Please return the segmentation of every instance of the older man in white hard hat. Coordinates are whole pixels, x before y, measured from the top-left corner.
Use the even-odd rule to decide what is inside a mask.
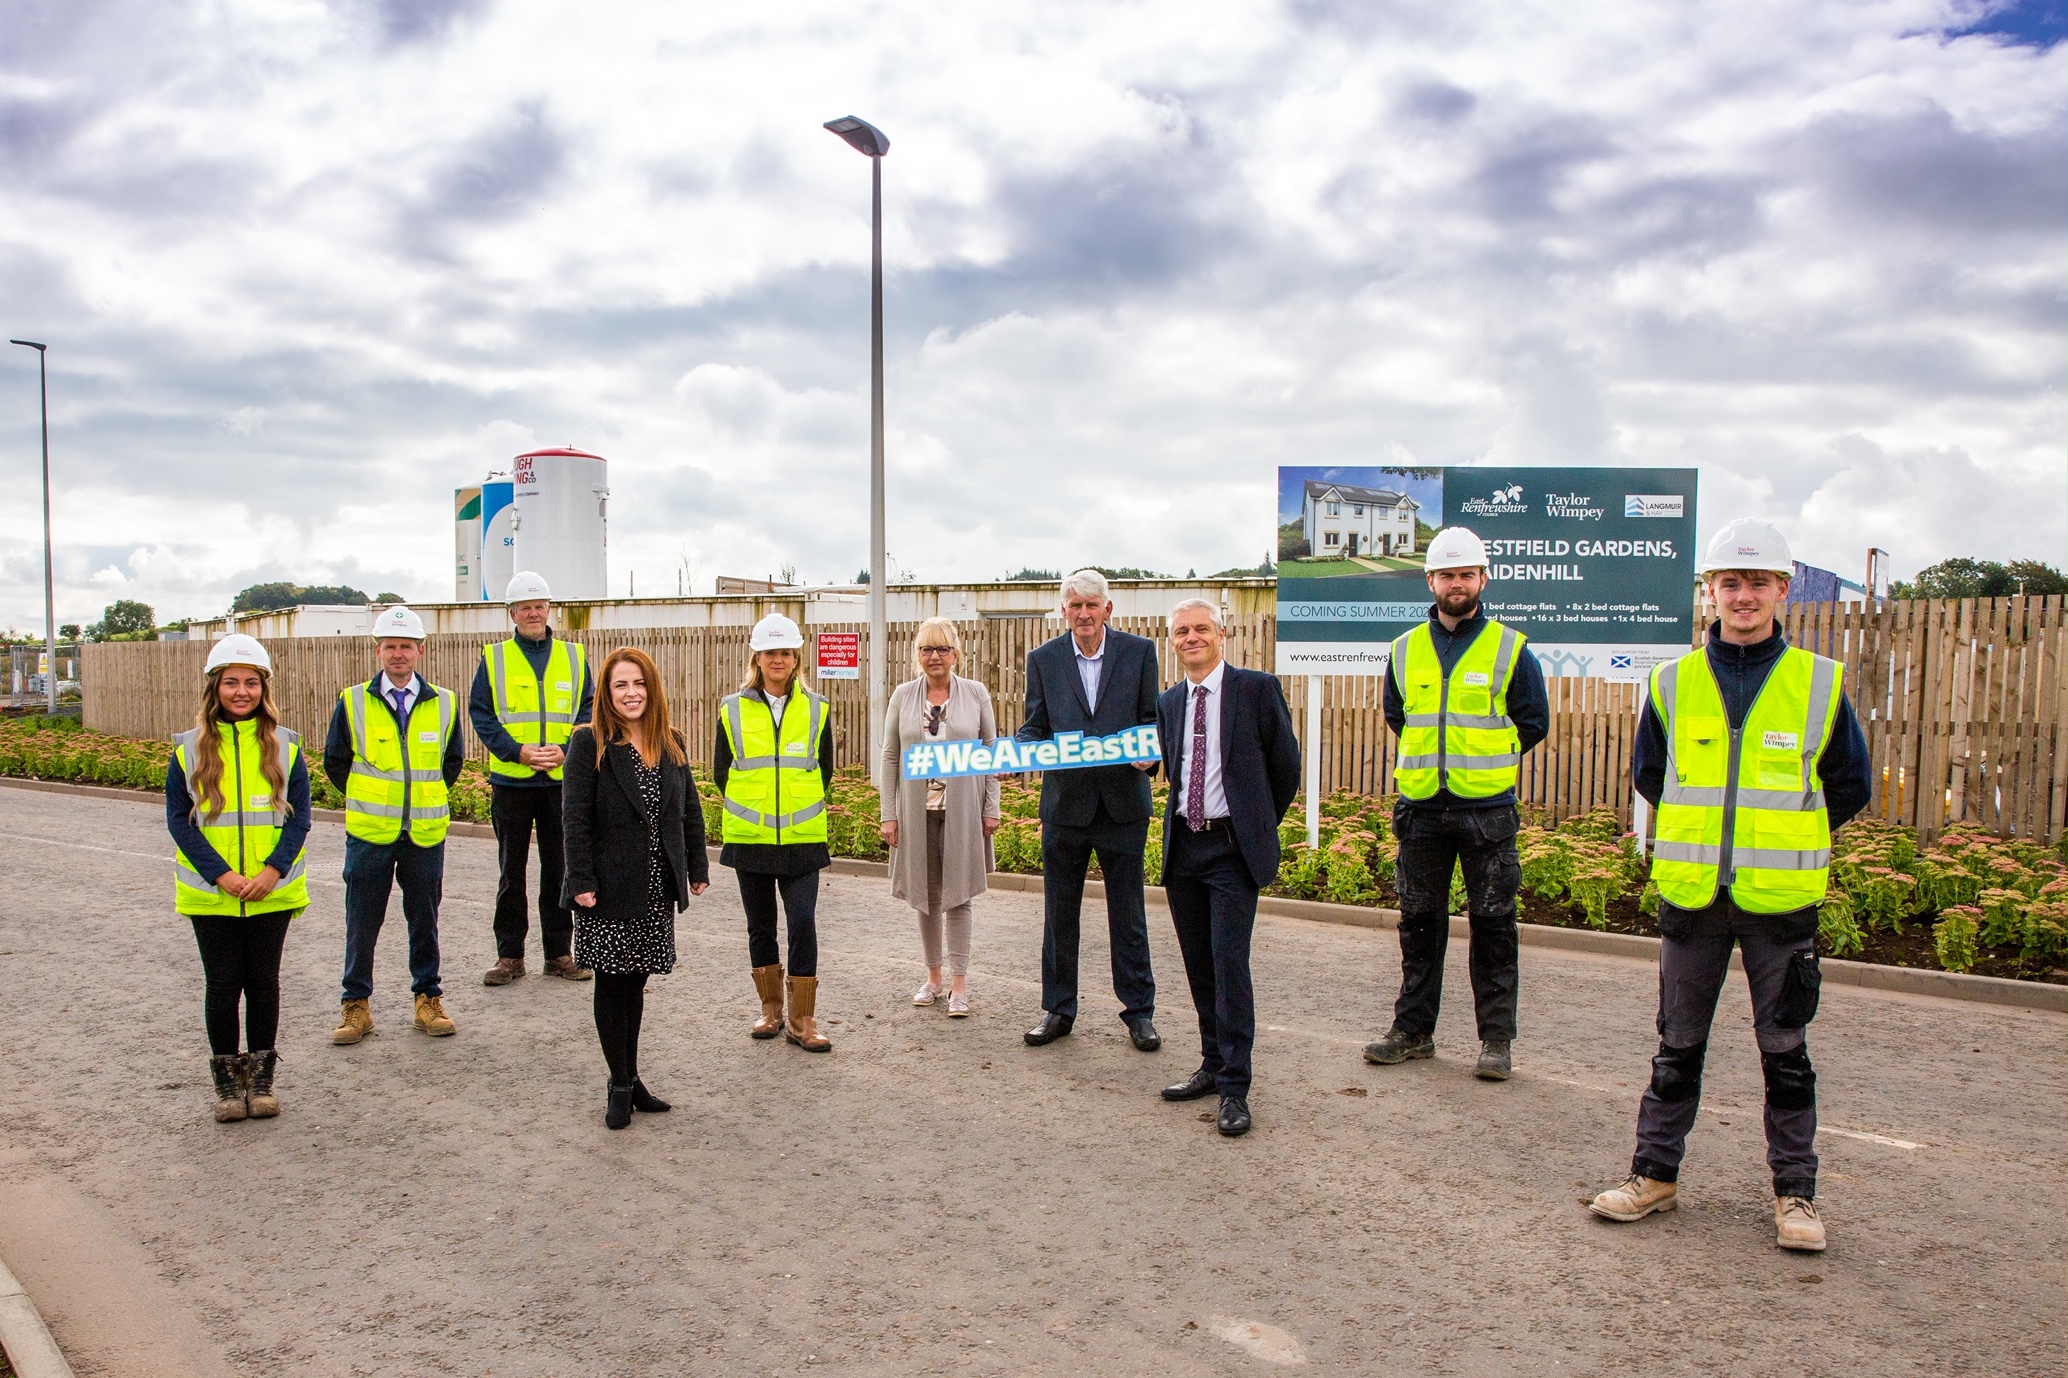
[[[524,570],[508,581],[505,600],[515,635],[485,646],[469,692],[469,718],[489,757],[491,818],[498,844],[499,876],[493,923],[498,958],[482,979],[486,986],[503,986],[525,975],[524,953],[527,934],[527,870],[533,830],[538,838],[540,880],[538,910],[544,972],[570,980],[587,980],[593,974],[577,965],[572,954],[573,918],[560,901],[565,857],[561,828],[563,754],[575,727],[590,720],[594,689],[583,645],[553,636],[551,592],[543,576]]]
[[[1719,612],[1704,647],[1654,670],[1633,756],[1634,788],[1658,809],[1651,877],[1661,892],[1659,1047],[1639,1110],[1636,1150],[1626,1182],[1595,1197],[1590,1208],[1605,1219],[1627,1222],[1674,1207],[1685,1142],[1696,1117],[1709,1032],[1734,945],[1742,952],[1765,1082],[1764,1122],[1779,1247],[1812,1252],[1824,1250],[1827,1232],[1816,1208],[1815,1075],[1807,1053],[1805,1027],[1815,1014],[1820,981],[1815,945],[1834,829],[1860,812],[1871,799],[1872,773],[1864,736],[1845,694],[1842,663],[1789,646],[1775,616],[1788,593],[1794,562],[1781,532],[1764,521],[1739,518],[1711,538],[1700,570]]]
[[[443,1008],[437,918],[442,889],[443,848],[449,822],[448,790],[460,774],[464,753],[456,694],[427,682],[418,670],[427,633],[419,616],[406,606],[392,605],[379,611],[372,626],[381,669],[371,680],[345,687],[332,716],[324,753],[325,774],[346,799],[345,909],[346,953],[340,1024],[332,1037],[337,1045],[355,1044],[375,1029],[370,1012],[375,947],[393,888],[399,882],[408,929],[415,1029],[432,1036],[451,1036],[457,1029]]]
[[[1454,526],[1436,534],[1425,553],[1426,582],[1436,599],[1423,623],[1394,641],[1384,685],[1383,710],[1400,746],[1394,772],[1402,982],[1390,1031],[1363,1051],[1367,1061],[1385,1066],[1433,1056],[1449,929],[1449,890],[1454,870],[1463,869],[1469,915],[1469,965],[1481,1050],[1475,1072],[1483,1080],[1506,1080],[1511,1072],[1519,993],[1517,782],[1521,757],[1541,741],[1549,728],[1549,705],[1539,664],[1520,633],[1486,617],[1480,604],[1489,576],[1486,544],[1469,529]]]

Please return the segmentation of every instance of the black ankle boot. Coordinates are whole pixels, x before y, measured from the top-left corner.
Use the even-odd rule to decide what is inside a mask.
[[[628,1126],[631,1120],[633,1108],[633,1087],[613,1085],[609,1086],[605,1119],[606,1128],[613,1130],[620,1130]]]
[[[645,1086],[642,1080],[635,1080],[631,1093],[631,1105],[634,1110],[643,1113],[665,1113],[671,1110],[671,1104],[653,1095]]]

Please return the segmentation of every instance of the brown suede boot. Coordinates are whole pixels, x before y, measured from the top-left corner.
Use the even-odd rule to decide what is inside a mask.
[[[517,979],[521,979],[526,974],[524,959],[520,957],[499,957],[493,966],[484,973],[483,982],[484,986],[497,987],[506,985]]]
[[[333,1035],[333,1043],[337,1045],[350,1045],[358,1043],[365,1036],[374,1032],[374,1026],[370,1013],[369,1001],[362,999],[342,1001],[340,1023]]]
[[[245,1057],[246,1098],[249,1117],[254,1119],[278,1116],[280,1106],[274,1087],[278,1054],[274,1049],[249,1052]]]
[[[783,1030],[786,1040],[810,1052],[830,1052],[831,1042],[819,1033],[814,1016],[818,981],[816,977],[790,977],[787,981],[789,1015]]]
[[[247,1118],[247,1104],[243,1079],[244,1059],[239,1055],[214,1055],[210,1059],[210,1069],[216,1100],[213,1110],[214,1121],[221,1123],[240,1121]]]
[[[771,1039],[783,1030],[784,1018],[784,970],[780,964],[753,968],[753,980],[762,1005],[761,1015],[752,1026],[751,1036],[756,1039]]]

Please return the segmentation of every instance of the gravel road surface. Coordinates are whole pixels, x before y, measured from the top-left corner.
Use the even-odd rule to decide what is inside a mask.
[[[1462,943],[1454,944],[1437,1060],[1369,1068],[1358,1048],[1386,1026],[1399,968],[1392,934],[1265,917],[1254,944],[1260,1031],[1252,1135],[1222,1141],[1205,1102],[1172,1107],[1154,1093],[1196,1066],[1196,1032],[1167,916],[1151,911],[1163,1052],[1130,1048],[1088,922],[1084,1011],[1073,1037],[1037,1051],[1018,1037],[1038,1016],[1039,897],[1000,893],[978,901],[972,1020],[908,1004],[921,973],[911,913],[876,879],[827,877],[821,901],[821,1017],[836,1049],[823,1057],[745,1037],[755,1009],[737,893],[727,871],[680,922],[681,965],[650,986],[641,1071],[677,1110],[608,1133],[588,987],[536,976],[488,990],[494,844],[450,842],[442,929],[452,1040],[411,1033],[399,902],[380,950],[373,1039],[332,1048],[342,947],[341,827],[319,823],[310,849],[315,898],[286,949],[279,1119],[218,1127],[209,1117],[199,958],[171,904],[170,849],[157,804],[0,790],[0,1248],[85,1374],[1247,1374],[1294,1366],[1329,1374],[2049,1374],[2064,1370],[2064,1018],[1829,987],[1811,1035],[1825,1120],[1821,1198],[1834,1243],[1822,1257],[1776,1250],[1760,1128],[1761,1087],[1742,978],[1727,987],[1678,1213],[1620,1227],[1590,1218],[1579,1198],[1622,1177],[1655,1034],[1649,965],[1525,949],[1517,1078],[1477,1083]]]

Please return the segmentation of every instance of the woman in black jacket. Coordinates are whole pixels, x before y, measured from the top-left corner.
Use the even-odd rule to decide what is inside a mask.
[[[671,727],[657,668],[646,654],[630,647],[611,651],[599,671],[591,724],[577,728],[566,750],[563,789],[563,826],[566,860],[563,900],[577,915],[574,955],[578,965],[595,971],[594,1017],[610,1076],[605,1123],[611,1129],[625,1128],[634,1112],[665,1113],[671,1106],[651,1094],[638,1077],[637,1050],[647,976],[671,972],[675,959],[674,914],[708,887],[709,872],[703,816],[682,735]]]

